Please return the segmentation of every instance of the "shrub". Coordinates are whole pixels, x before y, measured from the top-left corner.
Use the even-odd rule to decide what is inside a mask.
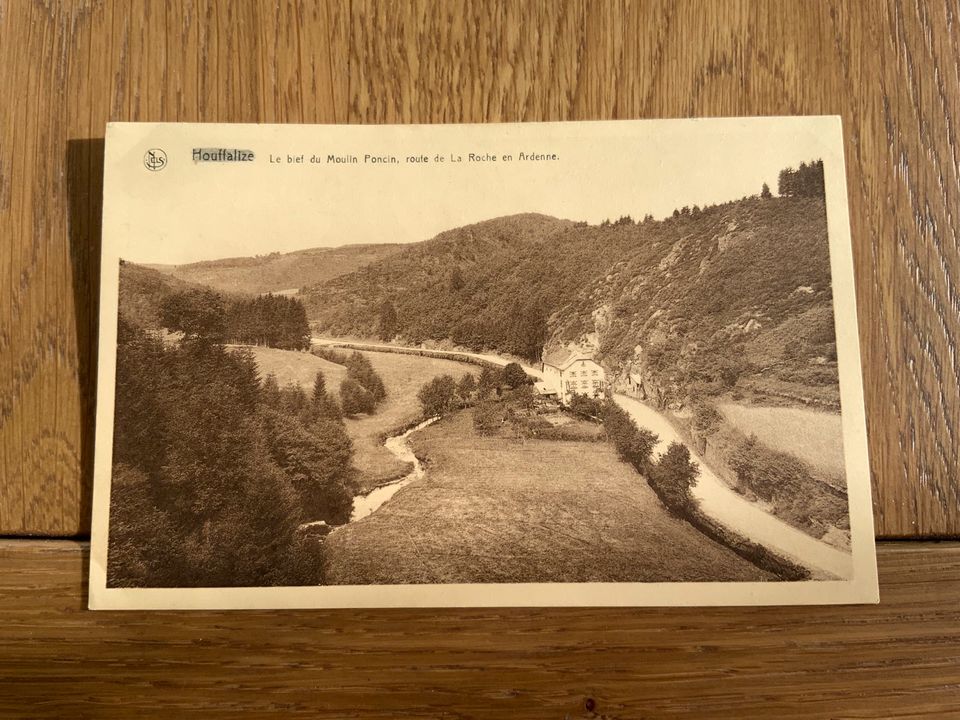
[[[473,422],[474,428],[478,434],[486,436],[495,435],[499,431],[506,419],[506,415],[502,404],[492,400],[483,400],[476,405],[473,410]]]
[[[375,402],[372,394],[365,388],[353,379],[347,376],[342,382],[340,386],[340,402],[343,414],[350,416],[361,413],[372,414],[375,407]]]
[[[478,393],[481,398],[491,395],[495,391],[499,389],[500,381],[500,374],[489,367],[484,366],[481,371],[478,383]]]
[[[722,417],[715,407],[710,404],[703,403],[695,406],[693,412],[693,429],[702,436],[707,436],[716,432],[722,422]]]
[[[359,352],[353,352],[346,361],[347,377],[352,379],[368,391],[372,395],[374,407],[386,398],[386,390],[382,380],[375,370],[370,360],[364,355]]]
[[[349,355],[342,351],[329,347],[320,345],[316,345],[311,348],[312,355],[313,354],[335,364],[346,365]]]
[[[452,376],[444,374],[436,377],[421,387],[418,395],[425,417],[441,416],[457,406],[457,384]]]
[[[790,454],[770,449],[763,445],[752,435],[737,446],[730,455],[729,464],[736,474],[740,484],[763,500],[770,501],[780,494],[787,493],[795,493],[801,488],[810,485],[813,481],[811,473],[805,463]]]
[[[651,469],[649,476],[650,482],[668,508],[681,516],[687,515],[693,502],[691,491],[699,474],[699,466],[690,459],[689,449],[681,443],[672,441],[668,449]]]
[[[503,367],[501,376],[503,384],[512,389],[532,383],[531,379],[527,375],[521,366],[517,362],[512,362]]]
[[[469,402],[477,388],[477,382],[472,373],[465,373],[457,385],[457,393],[460,398],[465,404]]]
[[[621,408],[612,401],[607,401],[604,405],[601,417],[608,438],[613,442],[621,459],[630,463],[635,469],[644,474],[648,472],[652,453],[657,441],[657,435],[646,429],[639,428],[630,416]]]
[[[592,398],[574,392],[568,404],[571,411],[579,415],[588,417],[594,419],[599,419],[603,411],[604,401],[597,398]]]

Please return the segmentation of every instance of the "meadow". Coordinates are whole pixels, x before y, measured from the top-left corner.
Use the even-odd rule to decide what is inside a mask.
[[[411,445],[426,467],[426,477],[404,488],[369,517],[334,530],[325,543],[327,583],[336,584],[448,583],[494,582],[741,581],[772,579],[766,573],[706,537],[685,522],[669,515],[642,477],[616,457],[614,449],[605,443],[481,437],[474,432],[470,411],[460,411],[411,436]]]
[[[458,379],[467,373],[479,375],[479,367],[448,360],[394,353],[364,352],[385,384],[387,397],[374,414],[344,418],[344,424],[354,446],[353,464],[357,471],[357,480],[361,492],[365,492],[381,484],[403,476],[412,469],[411,463],[401,462],[383,446],[384,439],[417,421],[422,414],[417,394],[422,385],[438,375],[449,374]],[[318,369],[324,372],[328,390],[337,396],[340,383],[346,375],[346,368],[308,353],[257,347],[252,349],[262,375],[275,374],[281,386],[291,382],[300,383],[309,394]]]
[[[309,395],[318,371],[323,371],[328,389],[336,392],[342,379],[346,376],[346,369],[342,366],[328,361],[306,352],[300,352],[260,346],[244,346],[253,353],[262,379],[269,374],[273,374],[281,387],[293,383],[300,385]]]
[[[775,450],[792,454],[828,476],[842,479],[844,475],[844,460],[841,418],[839,414],[800,408],[739,405],[734,403],[721,403],[718,409],[730,423],[745,435],[755,435],[760,442]]]

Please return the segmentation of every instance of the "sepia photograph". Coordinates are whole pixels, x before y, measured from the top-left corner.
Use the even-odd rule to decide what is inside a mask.
[[[876,570],[840,124],[837,118],[810,117],[467,126],[263,126],[115,124],[107,128],[97,444],[90,592],[92,607],[317,607],[449,605],[677,605],[876,602]]]

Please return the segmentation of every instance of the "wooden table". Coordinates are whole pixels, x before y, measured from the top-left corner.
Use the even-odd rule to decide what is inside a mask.
[[[84,546],[70,540],[5,540],[0,543],[0,715],[96,717],[159,714],[159,707],[216,709],[225,717],[246,710],[315,717],[910,717],[960,714],[958,618],[960,549],[916,540],[960,535],[960,143],[960,8],[954,0],[853,2],[492,2],[146,2],[0,0],[0,535],[81,537],[89,527],[103,129],[108,120],[267,122],[454,122],[835,113],[844,119],[877,534],[914,541],[880,546],[881,606],[874,608],[380,612],[122,614],[85,612]]]

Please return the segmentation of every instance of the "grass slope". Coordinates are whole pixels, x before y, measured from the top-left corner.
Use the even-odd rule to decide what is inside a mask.
[[[384,436],[419,419],[422,413],[417,394],[423,385],[437,375],[449,374],[458,379],[468,372],[477,377],[479,369],[475,366],[453,361],[400,354],[371,352],[365,353],[384,382],[388,396],[373,415],[345,419],[347,430],[354,442],[354,465],[358,471],[357,480],[362,490],[368,490],[386,481],[400,477],[411,470],[410,464],[401,462],[383,446]]]
[[[731,403],[722,403],[717,407],[727,420],[744,435],[756,435],[758,440],[774,450],[790,453],[824,473],[842,478],[845,474],[841,417],[837,414],[799,408],[748,406]]]
[[[245,346],[251,351],[257,363],[262,378],[273,373],[281,387],[293,383],[300,385],[309,394],[312,390],[317,371],[323,371],[327,388],[336,393],[342,380],[347,375],[344,367],[318,357],[308,352],[298,352],[265,347]]]
[[[317,248],[282,254],[277,252],[262,256],[221,259],[174,266],[166,265],[155,265],[151,267],[177,279],[206,285],[215,289],[227,292],[261,293],[287,291],[331,279],[387,257],[402,246],[392,244],[372,244],[325,248]]]
[[[406,487],[369,517],[336,530],[326,540],[327,576],[331,584],[641,581],[739,581],[771,579],[767,574],[700,534],[687,524],[668,515],[646,483],[603,443],[516,440],[476,437],[469,412],[460,412],[411,436],[414,451],[427,459],[427,477]]]

